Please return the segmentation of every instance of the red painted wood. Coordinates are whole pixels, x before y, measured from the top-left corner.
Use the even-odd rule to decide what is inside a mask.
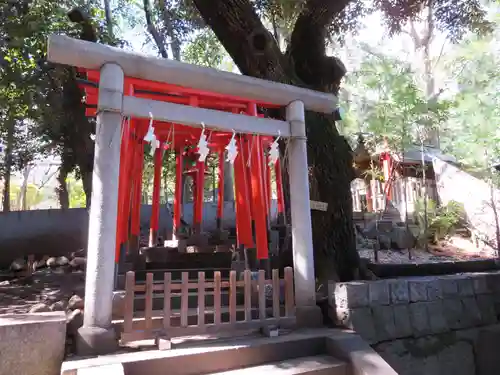
[[[181,224],[182,210],[182,198],[183,176],[183,150],[175,150],[176,162],[176,176],[174,192],[174,215],[173,232],[175,236],[180,228]]]
[[[140,236],[140,215],[142,200],[142,181],[144,161],[144,142],[141,137],[137,143],[137,152],[135,158],[137,162],[137,166],[134,177],[134,193],[132,202],[133,202],[132,210],[131,233],[133,235]]]
[[[274,168],[275,168],[276,187],[277,199],[277,209],[278,213],[284,213],[284,198],[283,191],[282,178],[281,163],[279,158],[276,163]]]
[[[150,229],[158,232],[159,221],[160,203],[161,181],[162,161],[163,157],[163,153],[162,144],[160,144],[160,147],[155,150],[154,159],[154,172],[153,187],[152,206],[152,210],[150,224]]]
[[[217,207],[217,211],[216,216],[220,221],[223,219],[224,203],[224,167],[225,157],[224,159],[225,153],[223,149],[218,152],[218,182],[217,189],[218,187]]]
[[[254,219],[257,254],[257,259],[268,259],[268,235],[267,230],[268,230],[265,200],[264,174],[263,167],[263,163],[262,144],[258,135],[254,135],[252,138],[252,143],[250,152],[251,158],[251,178],[253,211],[252,214]],[[257,116],[256,104],[250,104],[248,108],[247,113],[252,116]]]
[[[252,227],[249,202],[250,200],[246,178],[246,161],[244,153],[240,151],[243,149],[242,141],[242,137],[237,137],[237,146],[239,151],[236,157],[234,165],[235,191],[236,215],[236,221],[237,241],[239,246],[243,245],[248,248],[253,247],[254,243],[252,233]]]

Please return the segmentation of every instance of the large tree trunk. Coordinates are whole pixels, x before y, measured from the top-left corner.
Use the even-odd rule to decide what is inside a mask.
[[[57,179],[58,183],[56,190],[60,207],[62,209],[69,209],[70,207],[69,193],[67,184],[66,180],[68,175],[68,169],[61,165]]]
[[[14,140],[15,122],[11,121],[8,125],[7,134],[7,143],[5,152],[4,171],[4,178],[3,201],[3,212],[10,212],[11,209],[10,204],[10,189],[13,158]]]
[[[23,181],[20,189],[17,206],[19,210],[23,210],[23,211],[28,209],[27,202],[27,198],[28,180],[31,169],[31,165],[28,165],[24,168],[23,173]]]
[[[271,34],[266,30],[251,4],[248,0],[193,0],[196,6],[204,19],[214,32],[243,74],[274,81],[330,92],[338,93],[341,78],[345,73],[345,68],[339,60],[325,56],[326,26],[332,21],[333,17],[344,9],[348,1],[311,0],[305,3],[292,34],[290,46],[286,55],[282,53]],[[322,283],[329,279],[351,280],[359,276],[359,258],[355,245],[355,237],[352,221],[352,205],[350,189],[350,183],[354,176],[351,151],[346,141],[337,131],[333,116],[307,112],[306,119],[308,142],[308,156],[311,169],[311,199],[328,202],[328,212],[312,212],[315,258],[317,277]]]

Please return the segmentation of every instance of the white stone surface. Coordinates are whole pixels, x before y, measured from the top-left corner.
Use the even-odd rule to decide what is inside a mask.
[[[54,375],[59,374],[65,351],[66,325],[66,317],[64,312],[52,312],[48,313],[5,315],[0,315],[0,375]]]
[[[286,118],[290,123],[292,136],[288,147],[290,186],[290,200],[292,227],[292,242],[294,269],[295,293],[296,306],[315,306],[316,292],[314,266],[314,257],[312,235],[310,198],[308,171],[304,105],[299,101],[295,101],[287,107]]]
[[[115,257],[119,171],[122,116],[118,108],[109,108],[105,111],[98,111],[92,186],[92,197],[89,218],[88,245],[85,289],[86,293],[85,304],[84,327],[96,327],[107,328],[111,327]],[[106,94],[115,98],[120,91],[123,93],[124,74],[120,66],[113,64],[107,64],[102,67],[99,91],[99,103],[120,105],[119,101],[106,99]]]

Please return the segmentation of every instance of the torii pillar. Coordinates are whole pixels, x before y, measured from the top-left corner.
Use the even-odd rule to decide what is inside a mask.
[[[286,120],[290,123],[291,135],[288,148],[289,167],[290,201],[292,228],[292,242],[294,274],[296,313],[298,326],[321,326],[323,321],[321,309],[316,305],[316,285],[314,267],[314,256],[312,234],[310,198],[307,153],[307,142],[305,126],[305,112],[303,102],[298,100],[289,104],[286,109]]]
[[[119,64],[107,63],[100,69],[99,95],[92,186],[92,194],[89,218],[84,315],[84,324],[78,331],[76,341],[78,355],[95,355],[111,353],[117,349],[116,336],[111,324],[115,261],[118,194],[122,116],[124,73]]]

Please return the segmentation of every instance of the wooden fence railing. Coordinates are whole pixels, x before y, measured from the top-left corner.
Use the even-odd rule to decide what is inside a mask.
[[[213,280],[205,280],[205,272],[199,272],[197,281],[189,280],[187,272],[182,272],[182,281],[172,281],[170,272],[164,273],[163,283],[154,283],[152,272],[147,274],[145,284],[135,284],[135,272],[127,272],[126,276],[123,330],[121,336],[121,343],[133,341],[151,339],[164,335],[170,338],[175,337],[195,335],[242,329],[255,329],[277,325],[288,326],[295,322],[295,311],[293,281],[293,272],[291,266],[284,269],[284,278],[280,279],[278,270],[272,270],[272,278],[266,280],[264,270],[254,273],[248,270],[243,272],[243,280],[237,280],[236,270],[230,272],[229,280],[221,280],[221,272],[215,271]],[[144,312],[134,311],[134,302],[139,296],[143,292]],[[163,300],[163,309],[153,310],[154,300],[159,297]],[[189,308],[190,297],[197,302],[197,307],[193,309]],[[180,308],[172,308],[174,298],[180,299]],[[207,299],[211,302],[206,306],[206,296],[213,296]],[[223,297],[226,297],[224,303],[228,306],[223,306]]]

